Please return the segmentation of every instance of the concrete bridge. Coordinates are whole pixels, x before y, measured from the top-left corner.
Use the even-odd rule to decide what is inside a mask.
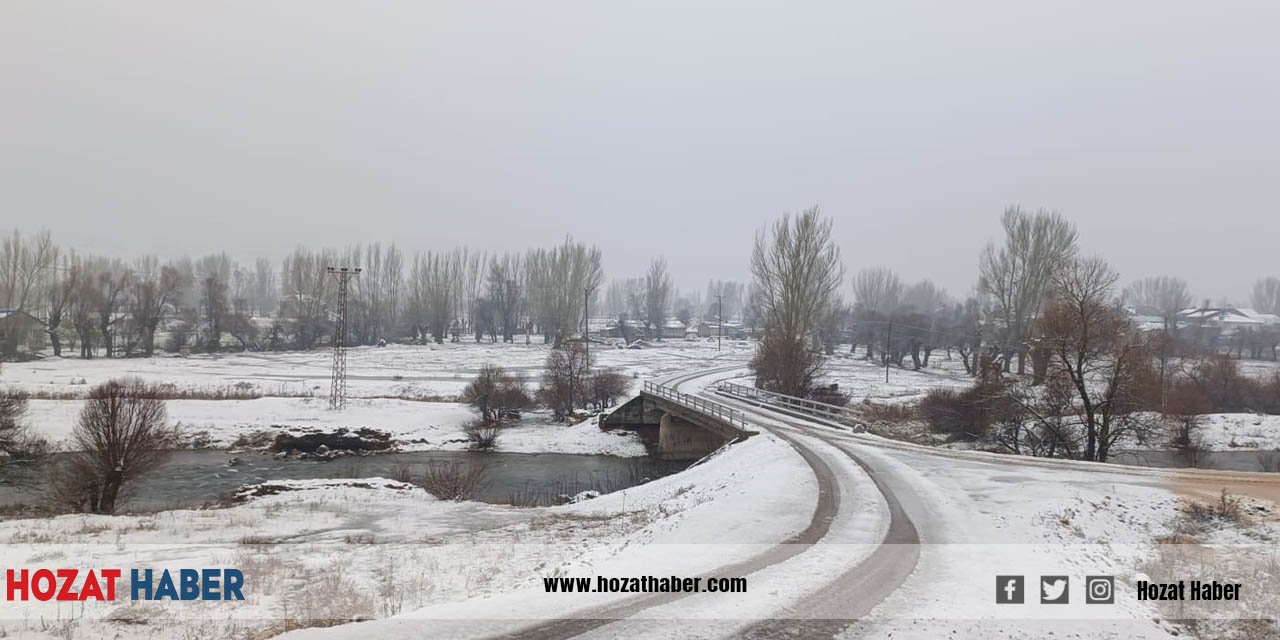
[[[638,432],[642,438],[661,458],[675,460],[699,459],[729,442],[742,440],[757,433],[749,429],[742,413],[716,402],[688,394],[681,393],[669,387],[645,381],[641,394],[616,409],[601,420],[603,429],[626,429]]]

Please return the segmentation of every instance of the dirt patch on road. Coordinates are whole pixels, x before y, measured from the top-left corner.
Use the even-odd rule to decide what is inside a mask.
[[[1209,503],[1219,500],[1224,490],[1229,494],[1242,497],[1252,506],[1262,506],[1266,509],[1251,509],[1250,513],[1257,519],[1265,520],[1280,521],[1280,474],[1256,473],[1235,473],[1225,472],[1209,475],[1191,471],[1187,472],[1175,472],[1163,486],[1185,501]]]

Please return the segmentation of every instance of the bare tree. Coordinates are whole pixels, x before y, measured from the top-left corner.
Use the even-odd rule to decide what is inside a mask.
[[[668,314],[672,290],[672,283],[665,259],[660,257],[652,261],[644,280],[644,292],[646,325],[651,339],[661,340],[666,318]]]
[[[356,344],[376,344],[378,340],[386,338],[395,327],[398,319],[403,278],[403,264],[401,252],[393,245],[384,249],[380,242],[362,248],[356,247],[349,249],[344,264],[362,265],[363,271],[361,277],[351,281],[348,313],[352,338]]]
[[[490,261],[487,285],[488,291],[487,296],[493,306],[496,328],[500,330],[504,342],[514,342],[514,335],[520,327],[520,313],[523,297],[521,288],[522,278],[522,261],[520,255],[507,253],[500,256],[493,256]]]
[[[884,266],[860,270],[852,280],[854,303],[863,311],[886,316],[895,312],[900,305],[905,285],[896,273]]]
[[[463,249],[461,255],[456,287],[457,291],[459,323],[460,329],[467,332],[473,331],[480,302],[482,298],[486,281],[486,270],[488,263],[488,255],[484,252]],[[476,340],[479,341],[479,333]]]
[[[757,235],[752,261],[753,286],[764,327],[764,338],[752,365],[759,386],[794,396],[806,396],[811,392],[816,376],[822,365],[822,357],[815,346],[815,331],[836,300],[836,293],[842,282],[844,270],[839,251],[831,237],[832,221],[822,218],[816,205],[793,218],[788,214],[773,225],[771,232]]]
[[[977,377],[981,372],[979,362],[984,342],[984,329],[982,321],[983,314],[981,302],[976,294],[968,296],[963,303],[957,304],[945,322],[948,349],[954,348],[958,351],[967,374]]]
[[[279,284],[277,275],[271,265],[271,261],[266,258],[258,258],[255,262],[253,275],[252,294],[253,314],[258,315],[269,315],[275,311],[279,303]]]
[[[59,275],[51,279],[45,299],[45,316],[44,323],[54,355],[58,357],[62,356],[62,327],[76,294],[80,279],[80,265],[78,261],[65,259]]]
[[[150,357],[155,353],[155,335],[162,321],[167,317],[176,315],[177,309],[176,304],[181,292],[189,283],[185,282],[181,272],[171,265],[164,265],[157,274],[143,272],[131,282],[132,295],[130,296],[132,320],[140,327],[144,355]]]
[[[1148,403],[1140,396],[1152,387],[1155,376],[1151,355],[1133,340],[1125,317],[1111,300],[1117,276],[1101,258],[1074,259],[1054,276],[1051,302],[1044,312],[1041,322],[1044,339],[1050,354],[1049,375],[1067,380],[1075,394],[1074,408],[1085,437],[1083,459],[1105,462],[1114,443],[1125,435],[1144,435],[1152,420],[1138,410]]]
[[[25,393],[14,390],[0,390],[0,481],[7,483],[25,482],[31,478],[28,472],[35,462],[43,458],[47,454],[48,446],[45,440],[32,434],[23,419],[28,407],[28,397]]]
[[[224,252],[203,257],[195,263],[195,276],[197,280],[200,299],[199,310],[203,320],[204,330],[202,336],[203,346],[210,352],[220,351],[223,333],[228,331],[232,322],[233,308],[231,296],[231,281],[235,267],[230,258]]]
[[[714,317],[724,322],[741,317],[745,296],[746,285],[738,282],[711,280],[708,285],[705,298],[706,310],[704,317]],[[718,317],[722,314],[723,318]]]
[[[72,323],[77,338],[79,342],[81,358],[88,359],[94,357],[94,338],[96,331],[95,312],[97,300],[101,293],[97,286],[97,273],[94,266],[87,261],[78,270],[74,271],[74,285],[69,309]]]
[[[97,317],[99,335],[102,337],[105,353],[108,358],[113,357],[114,345],[114,337],[113,328],[122,320],[121,311],[126,301],[125,292],[133,274],[118,261],[111,261],[97,275],[98,295],[94,298]]]
[[[579,406],[584,405],[587,401],[589,392],[588,377],[591,361],[582,342],[567,342],[558,347],[551,349],[547,359],[539,395],[544,404],[550,408],[557,420],[565,420]]]
[[[1045,295],[1056,273],[1075,256],[1077,234],[1075,226],[1056,211],[1039,210],[1033,214],[1014,206],[1006,209],[1002,217],[1005,239],[1002,245],[989,244],[980,256],[980,287],[990,297],[1004,332],[1003,339],[1006,372],[1014,351],[1018,356],[1018,374],[1025,374],[1026,339]]]
[[[419,253],[415,258],[410,276],[411,298],[411,309],[416,318],[417,332],[420,340],[424,340],[427,332],[438,345],[443,343],[455,318],[455,312],[458,302],[455,283],[462,269],[462,253],[455,251],[446,253],[431,252]]]
[[[537,325],[547,343],[556,346],[583,322],[583,291],[589,291],[591,298],[598,297],[598,288],[603,279],[602,256],[600,249],[574,242],[568,237],[564,244],[550,250],[537,249],[529,252],[525,258],[526,288],[530,302],[530,320]]]
[[[331,251],[313,252],[300,247],[283,261],[282,272],[284,302],[281,306],[280,315],[292,334],[292,344],[294,348],[309,349],[320,343],[326,336],[331,334],[331,322],[328,316],[331,288],[327,286],[326,266],[335,266],[338,257]]]
[[[1251,304],[1257,310],[1264,313],[1280,314],[1280,278],[1268,277],[1258,280],[1254,285],[1251,296]]]
[[[41,285],[52,279],[51,271],[57,264],[59,253],[50,233],[45,231],[30,238],[25,238],[17,230],[0,242],[0,307],[22,310],[30,312],[40,305],[39,297],[45,292]]]
[[[939,287],[930,280],[926,279],[915,283],[903,290],[900,299],[900,304],[904,307],[909,308],[927,317],[932,318],[942,313],[954,303],[945,289]]]
[[[1123,297],[1126,304],[1152,308],[1158,310],[1164,322],[1165,331],[1175,331],[1179,312],[1191,306],[1192,300],[1186,282],[1180,279],[1166,276],[1157,276],[1143,279],[1133,283],[1124,290]]]
[[[166,460],[178,439],[178,430],[168,425],[165,404],[158,389],[138,379],[118,379],[101,384],[91,390],[72,433],[73,453],[66,454],[53,466],[51,484],[58,497],[70,506],[95,513],[111,514],[126,497],[130,483],[153,471]]]

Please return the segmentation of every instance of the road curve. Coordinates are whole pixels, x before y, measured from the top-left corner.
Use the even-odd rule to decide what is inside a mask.
[[[896,489],[886,481],[889,472],[859,455],[853,448],[820,432],[805,430],[805,435],[818,439],[836,448],[849,457],[871,477],[888,508],[890,520],[885,536],[872,554],[819,590],[806,595],[799,606],[787,611],[783,617],[763,620],[744,631],[742,637],[763,639],[778,638],[827,638],[836,636],[855,621],[867,614],[904,583],[918,563],[920,538],[914,522],[900,500]],[[804,423],[803,419],[778,414],[748,403],[735,401],[721,396],[715,396],[716,400],[747,413],[769,417],[775,421]],[[771,429],[774,435],[792,441],[788,434],[778,429]]]
[[[724,566],[712,573],[707,577],[736,577],[745,576],[790,559],[826,536],[839,511],[841,496],[834,472],[818,454],[789,435],[776,434],[794,448],[810,467],[818,483],[818,498],[816,507],[806,528],[784,541],[751,558]],[[619,603],[597,608],[576,614],[574,618],[558,619],[495,637],[504,639],[537,640],[550,640],[574,637],[630,617],[646,609],[676,601],[690,594],[652,594],[629,599]],[[741,369],[740,364],[681,375],[667,380],[667,384],[674,387],[696,378]]]
[[[792,446],[805,460],[819,482],[819,499],[809,526],[797,535],[748,560],[723,567],[710,575],[718,577],[744,576],[790,559],[825,537],[840,509],[841,495],[833,471],[799,435],[818,439],[847,455],[871,477],[887,506],[890,519],[884,538],[869,556],[825,586],[805,596],[798,605],[786,611],[781,617],[764,620],[734,633],[735,637],[759,638],[832,638],[874,608],[901,585],[914,570],[918,560],[920,539],[915,523],[886,479],[887,472],[872,461],[862,458],[846,443],[838,441],[817,430],[803,428],[804,419],[777,414],[750,404],[704,393],[709,398],[772,422],[797,423],[786,428],[769,428],[770,432]],[[615,624],[648,608],[676,601],[688,595],[678,594],[655,594],[583,613],[574,618],[553,621],[501,637],[547,639],[572,637]],[[695,379],[743,370],[740,365],[699,371],[673,377],[664,382],[675,389]]]

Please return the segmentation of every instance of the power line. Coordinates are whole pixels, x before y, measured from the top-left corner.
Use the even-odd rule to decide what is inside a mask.
[[[331,387],[329,409],[340,410],[345,408],[347,380],[346,369],[347,303],[348,285],[351,279],[361,273],[361,268],[337,267],[328,266],[325,271],[338,281],[337,318],[334,333],[334,346],[331,379]]]

